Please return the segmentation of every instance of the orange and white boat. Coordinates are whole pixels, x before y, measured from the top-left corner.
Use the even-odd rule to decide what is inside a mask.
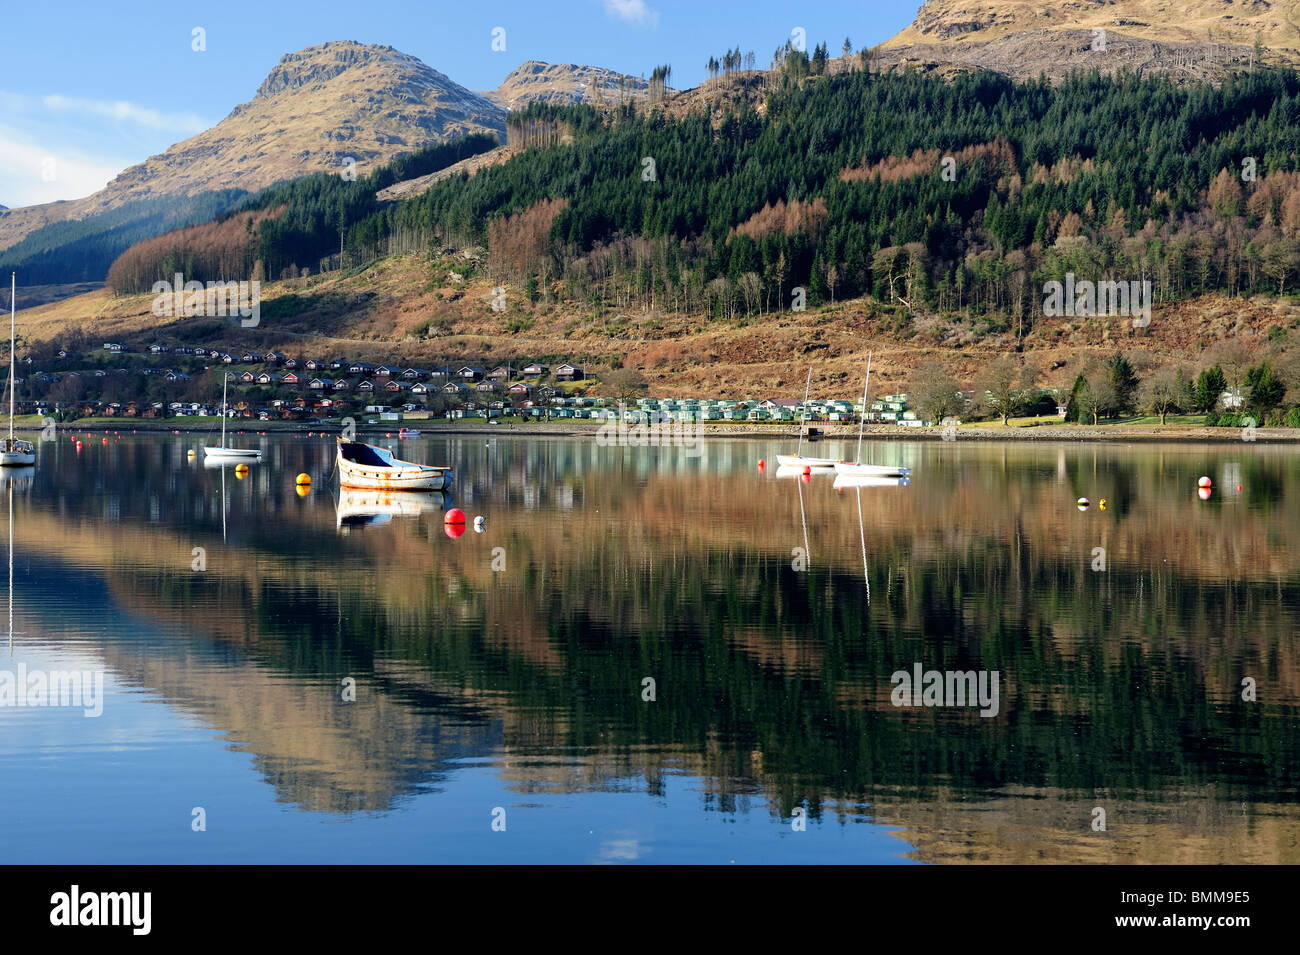
[[[424,465],[398,459],[387,449],[362,443],[339,440],[338,444],[337,461],[341,486],[346,488],[429,491],[449,488],[454,472],[451,467]]]

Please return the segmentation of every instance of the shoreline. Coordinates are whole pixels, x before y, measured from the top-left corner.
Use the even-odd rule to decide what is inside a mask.
[[[862,440],[874,442],[946,441],[1000,443],[1033,442],[1126,443],[1188,442],[1202,444],[1300,444],[1300,428],[1256,428],[1253,441],[1244,441],[1240,427],[1157,427],[1117,424],[1090,426],[1052,424],[1048,425],[974,426],[958,427],[952,437],[946,439],[941,428],[866,428]],[[490,424],[486,423],[433,424],[417,419],[391,427],[357,425],[356,435],[394,437],[403,425],[420,431],[420,437],[447,435],[508,435],[515,437],[566,438],[593,436],[607,423],[543,422]],[[690,438],[668,424],[647,429],[645,446],[666,446],[701,439],[760,439],[795,440],[798,434],[783,428],[701,424]],[[125,428],[120,422],[67,423],[56,426],[61,433],[151,433],[211,434],[220,431],[219,426],[196,426],[185,423],[149,419],[130,422]],[[259,423],[261,427],[226,428],[230,434],[339,434],[342,428],[338,424],[308,425],[276,421]],[[855,426],[820,425],[821,435],[813,444],[829,440],[856,440],[859,434]],[[17,425],[15,431],[40,434],[42,427]],[[628,429],[620,443],[630,443]]]

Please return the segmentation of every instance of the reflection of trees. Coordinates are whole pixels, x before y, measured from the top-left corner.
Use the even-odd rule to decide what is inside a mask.
[[[813,563],[807,572],[791,571],[791,548],[803,544],[795,487],[739,472],[722,481],[711,469],[730,446],[713,446],[701,461],[583,443],[468,440],[446,452],[461,471],[457,504],[488,515],[489,533],[452,542],[442,536],[437,514],[340,539],[325,495],[298,502],[287,488],[307,449],[275,447],[262,489],[241,484],[231,512],[232,544],[224,549],[200,474],[122,472],[120,523],[93,521],[99,499],[62,485],[59,519],[37,511],[19,525],[23,543],[103,572],[130,607],[155,617],[180,614],[197,605],[246,608],[237,631],[190,620],[256,670],[296,677],[211,717],[261,754],[266,771],[303,801],[340,808],[380,805],[412,783],[408,747],[468,704],[499,729],[509,776],[522,786],[605,787],[642,775],[652,790],[665,771],[688,769],[707,779],[706,805],[728,809],[761,792],[785,815],[797,804],[896,803],[898,793],[955,800],[1026,786],[1084,799],[1099,789],[1124,800],[1197,788],[1229,800],[1294,801],[1300,666],[1295,645],[1299,560],[1283,529],[1300,525],[1296,463],[1264,453],[1237,459],[1250,502],[1220,493],[1204,504],[1194,499],[1196,475],[1219,468],[1224,453],[1018,448],[924,449],[913,487],[862,493],[872,599],[864,592],[855,499],[816,481],[804,490]],[[383,741],[354,772],[371,775],[378,802],[332,801],[322,790],[357,791],[342,753],[330,763],[334,776],[310,775],[308,747],[286,749],[266,731],[286,694],[324,693],[355,671],[373,675],[384,712],[358,735]],[[1003,675],[1001,716],[987,721],[968,711],[894,709],[888,675],[915,662],[934,669],[998,669]],[[179,663],[169,672],[141,671],[140,680],[184,701],[223,679]],[[580,754],[578,767],[515,767],[509,758],[540,750]],[[1261,703],[1242,704],[1237,690],[1243,674],[1259,680]],[[188,550],[209,545],[209,573],[188,573]],[[493,545],[507,548],[510,573],[493,574],[487,555]],[[167,523],[147,525],[147,494],[163,499]],[[1080,515],[1072,501],[1083,494],[1109,505]],[[181,539],[167,524],[184,521],[207,535]],[[1108,572],[1089,569],[1095,546],[1108,550]],[[640,699],[645,675],[657,680],[657,702]],[[151,445],[139,455],[166,455],[166,445]],[[88,467],[84,480],[114,480]]]

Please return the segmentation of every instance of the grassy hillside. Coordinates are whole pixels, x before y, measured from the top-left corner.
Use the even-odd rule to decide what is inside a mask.
[[[124,340],[142,350],[155,340],[328,357],[333,355],[425,365],[472,361],[491,366],[506,360],[576,361],[592,367],[629,367],[643,370],[651,393],[665,396],[796,397],[811,363],[815,394],[853,398],[859,393],[868,350],[873,350],[872,391],[877,395],[908,388],[915,368],[926,360],[943,361],[960,384],[969,385],[989,363],[1017,347],[1011,332],[989,333],[983,322],[958,316],[910,315],[906,309],[863,298],[754,320],[710,320],[707,316],[526,301],[517,286],[508,286],[506,311],[492,311],[495,283],[467,256],[415,253],[383,259],[366,268],[266,284],[261,326],[250,329],[212,319],[160,319],[150,314],[151,294],[115,296],[106,289],[19,313],[20,331],[31,343]],[[1082,366],[1122,350],[1145,367],[1184,362],[1195,370],[1227,342],[1242,349],[1252,362],[1269,357],[1284,365],[1300,353],[1300,305],[1267,297],[1244,299],[1211,294],[1155,309],[1149,329],[1134,329],[1129,319],[1060,319],[1039,323],[1023,340],[1024,361],[1044,373],[1040,383],[1068,390]]]

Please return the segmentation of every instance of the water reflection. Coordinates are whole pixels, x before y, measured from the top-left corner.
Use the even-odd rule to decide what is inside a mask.
[[[386,524],[395,517],[419,517],[427,513],[443,511],[451,507],[451,494],[440,491],[400,491],[339,488],[337,504],[337,526],[342,529]]]
[[[698,458],[674,449],[605,448],[587,441],[423,438],[402,445],[406,457],[455,467],[457,507],[487,518],[485,532],[451,539],[442,532],[443,498],[331,491],[332,441],[268,437],[263,462],[238,482],[193,464],[183,438],[128,439],[78,455],[62,443],[42,459],[43,478],[18,505],[17,549],[38,563],[18,580],[29,652],[72,649],[98,657],[124,687],[143,688],[176,713],[214,728],[283,805],[348,819],[360,812],[416,817],[483,766],[509,791],[538,800],[559,794],[593,808],[597,794],[621,793],[624,821],[652,811],[682,776],[698,790],[674,802],[674,823],[704,845],[719,837],[708,817],[754,815],[787,830],[791,811],[897,827],[893,852],[928,860],[1178,861],[1212,857],[1296,862],[1299,557],[1289,539],[1300,522],[1300,468],[1295,455],[1275,449],[897,444],[889,455],[915,468],[911,487],[769,478],[755,466],[768,449],[755,442],[710,443]],[[962,710],[894,708],[889,674],[917,663],[933,669],[998,669],[1004,676],[1002,711],[993,721]],[[126,789],[118,825],[146,829],[135,788]],[[82,745],[81,727],[63,723],[49,753]],[[138,788],[175,786],[162,767],[145,767]],[[1107,805],[1111,832],[1090,831],[1093,806]],[[1217,493],[1204,503],[1195,496],[1198,475],[1213,475]],[[305,470],[316,486],[300,497],[292,479]],[[1257,681],[1257,701],[1242,700],[1243,677]],[[206,571],[193,572],[190,554],[205,547]],[[355,681],[355,703],[340,699],[346,679]],[[1078,513],[1078,496],[1108,504]]]

